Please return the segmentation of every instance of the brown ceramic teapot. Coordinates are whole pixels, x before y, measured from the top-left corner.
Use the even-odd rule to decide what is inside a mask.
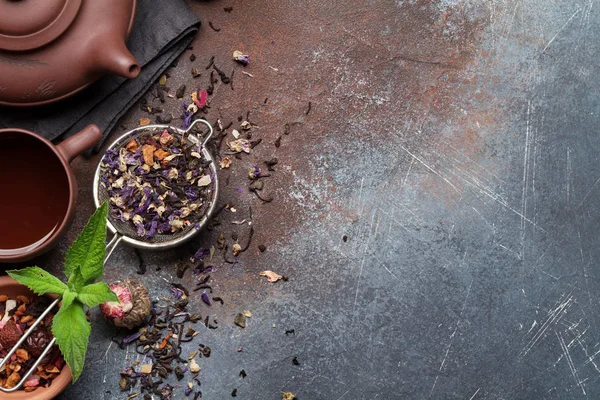
[[[80,91],[106,73],[111,72],[127,78],[134,78],[140,73],[140,67],[125,45],[133,24],[136,5],[136,0],[0,0],[0,105],[22,106],[41,105],[59,100]]]

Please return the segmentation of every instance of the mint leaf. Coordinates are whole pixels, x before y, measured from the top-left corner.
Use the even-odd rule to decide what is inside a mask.
[[[80,302],[74,301],[68,307],[62,306],[53,318],[52,327],[52,332],[61,351],[67,363],[71,369],[73,377],[73,382],[77,381],[83,369],[89,336],[91,329],[89,322],[87,321],[83,306]]]
[[[102,282],[91,284],[84,287],[77,293],[77,298],[85,305],[90,308],[94,307],[106,301],[119,302],[119,299],[106,283]]]
[[[108,205],[105,201],[102,206],[95,211],[82,231],[65,256],[65,273],[69,279],[75,271],[79,270],[82,276],[86,282],[92,282],[98,278],[103,274],[106,241],[106,219],[108,211]]]
[[[85,285],[85,281],[79,269],[75,269],[77,270],[74,270],[67,283],[68,288],[73,292],[79,292]]]
[[[39,295],[50,293],[58,294],[60,295],[67,289],[67,285],[52,275],[37,266],[29,267],[19,270],[11,270],[7,271],[10,277],[29,288],[35,293]]]
[[[76,297],[76,293],[71,291],[67,288],[63,294],[61,307],[69,307]]]

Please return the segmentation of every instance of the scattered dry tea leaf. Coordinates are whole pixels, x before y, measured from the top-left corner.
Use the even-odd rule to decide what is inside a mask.
[[[197,373],[199,372],[201,368],[200,367],[197,363],[195,359],[192,359],[189,365],[191,373]]]
[[[134,153],[136,152],[139,146],[136,140],[134,139],[132,139],[125,147],[127,151]]]
[[[167,82],[167,78],[166,75],[162,75],[159,80],[159,84],[162,86],[165,86]]]
[[[246,324],[246,318],[243,313],[238,313],[234,319],[234,323],[242,328],[245,328]]]
[[[272,271],[268,270],[260,272],[260,276],[262,276],[267,277],[268,281],[272,283],[274,283],[282,279],[282,276]]]
[[[143,374],[150,374],[152,371],[153,364],[143,364],[141,367],[140,372]]]
[[[294,394],[291,392],[282,392],[282,400],[294,400],[296,398]]]
[[[237,129],[234,129],[232,130],[232,134],[236,140],[237,139],[241,136],[240,135],[239,131],[235,130]]]
[[[245,317],[250,318],[252,317],[252,313],[248,310],[244,310],[243,313]]]
[[[190,354],[188,357],[189,360],[191,360],[197,355],[198,351],[199,350],[196,350],[191,353]]]
[[[252,126],[249,121],[243,121],[240,125],[241,129],[246,130],[250,130]]]
[[[154,153],[156,149],[153,145],[152,145],[147,144],[142,147],[142,152],[145,164],[149,166],[155,165],[154,164]]]
[[[139,121],[139,126],[145,126],[150,124],[151,122],[152,121],[148,118],[141,118]]]

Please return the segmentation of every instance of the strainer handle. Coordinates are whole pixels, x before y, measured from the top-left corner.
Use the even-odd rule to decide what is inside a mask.
[[[106,246],[106,256],[104,262],[106,263],[112,254],[114,250],[118,244],[123,238],[124,237],[120,233],[116,232],[112,238]]]
[[[201,146],[205,146],[212,136],[213,134],[213,128],[211,124],[205,120],[203,119],[197,119],[192,122],[190,126],[186,131],[186,133],[190,131],[197,123],[202,123],[208,127],[209,131],[209,133],[204,140]]]

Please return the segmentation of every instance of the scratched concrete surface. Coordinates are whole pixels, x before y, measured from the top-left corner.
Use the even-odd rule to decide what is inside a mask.
[[[591,399],[600,398],[599,262],[600,178],[598,120],[600,116],[599,41],[600,7],[592,0],[357,0],[353,1],[225,0],[190,3],[205,23],[193,46],[170,72],[170,86],[206,87],[208,77],[203,68],[212,54],[227,73],[234,67],[229,57],[234,49],[246,50],[253,58],[245,76],[237,66],[233,89],[217,86],[207,119],[229,121],[250,110],[254,137],[264,138],[254,155],[234,163],[219,204],[234,204],[239,213],[222,215],[222,225],[182,249],[161,253],[142,253],[150,271],[141,277],[155,297],[166,294],[169,281],[176,281],[173,264],[194,249],[212,244],[220,231],[247,235],[248,227],[229,224],[232,220],[249,218],[248,206],[253,206],[254,244],[235,267],[223,263],[213,277],[215,289],[227,304],[209,310],[194,297],[191,302],[203,312],[218,316],[218,330],[202,330],[199,341],[214,348],[212,357],[203,361],[200,377],[204,399],[227,399],[234,388],[243,399],[279,399],[281,390],[295,392],[299,399]],[[84,374],[60,399],[124,399],[117,386],[118,372],[138,356],[109,345],[113,333],[94,312],[92,340]],[[72,231],[57,250],[36,262],[56,272],[65,249],[91,213],[91,184],[96,157],[74,163],[80,182],[80,205]],[[253,162],[274,156],[281,160],[265,188],[276,200],[264,205],[248,193],[235,190],[247,184],[246,172]],[[121,247],[107,264],[108,279],[136,275],[137,260],[132,249]],[[256,275],[265,268],[290,276],[290,281],[270,285]],[[244,331],[232,324],[234,315],[245,308],[254,314]],[[286,122],[293,125],[278,150],[272,145]],[[143,114],[135,107],[122,122],[130,129]],[[188,72],[193,65],[202,69],[203,77],[193,80]],[[261,242],[269,247],[262,255],[255,247]],[[178,116],[179,102],[166,103]],[[242,367],[249,374],[245,380],[237,376]],[[285,336],[285,329],[295,329],[296,336]],[[293,366],[290,357],[297,356],[301,366]],[[199,58],[192,64],[188,57],[192,52]],[[312,112],[303,115],[310,100]],[[221,32],[210,30],[208,20]]]

